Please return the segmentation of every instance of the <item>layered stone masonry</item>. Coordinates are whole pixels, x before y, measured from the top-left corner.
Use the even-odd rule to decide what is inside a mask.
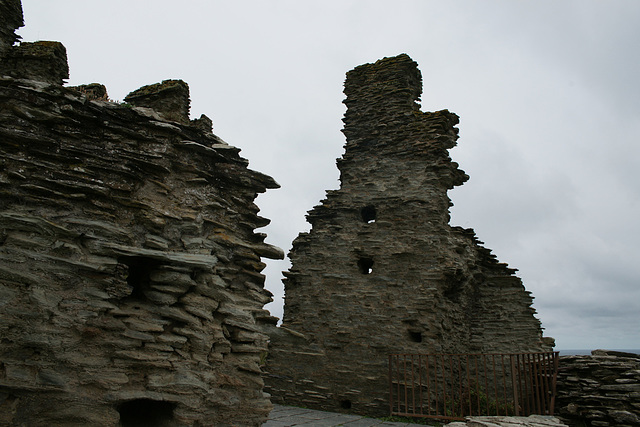
[[[327,192],[327,197],[306,216],[313,229],[297,237],[290,252],[291,268],[285,274],[285,307],[282,327],[272,330],[267,370],[266,385],[275,402],[371,415],[388,414],[388,376],[387,358],[389,353],[462,353],[531,352],[551,349],[551,342],[543,339],[539,320],[535,318],[531,297],[511,268],[499,262],[476,238],[473,230],[450,226],[448,190],[467,181],[468,177],[449,156],[448,150],[456,145],[458,116],[448,111],[422,112],[417,104],[421,91],[421,75],[416,63],[405,54],[360,66],[346,74],[344,130],[347,141],[343,157],[338,160],[341,189]]]
[[[109,102],[105,86],[94,84],[73,88],[60,86],[67,67],[60,44],[41,41],[35,60],[31,45],[10,46],[3,51],[0,80],[0,426],[46,426],[91,425],[108,426],[161,425],[259,425],[266,420],[272,405],[263,390],[260,366],[268,348],[262,324],[277,321],[263,307],[272,297],[264,288],[263,258],[283,258],[282,251],[263,242],[266,236],[253,230],[268,223],[254,203],[257,194],[279,186],[272,178],[249,169],[237,149],[211,133],[211,121],[205,116],[190,122],[188,85],[172,79],[129,94],[127,103]],[[5,47],[16,40],[0,32]],[[0,0],[2,13],[11,2]]]
[[[615,426],[640,426],[640,355],[613,351],[596,350],[589,356],[561,356],[558,376],[556,413],[563,418],[571,425],[592,427]]]
[[[0,58],[3,58],[7,53],[20,38],[15,32],[15,30],[23,26],[24,22],[23,18],[22,7],[20,0],[0,0]]]

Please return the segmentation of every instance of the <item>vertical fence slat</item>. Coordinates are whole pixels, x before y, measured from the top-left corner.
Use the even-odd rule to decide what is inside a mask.
[[[554,351],[553,356],[553,366],[552,389],[553,391],[550,400],[550,414],[553,415],[555,407],[556,390],[557,382],[558,367],[559,359],[559,353]]]
[[[516,362],[513,358],[517,355],[510,355],[510,365],[512,384],[512,396],[514,407],[514,412],[516,416],[520,416],[519,405],[519,401],[518,396],[519,396],[517,379]]]
[[[465,356],[467,368],[467,399],[469,402],[469,414],[473,414],[473,410],[471,407],[471,369],[469,369],[469,354],[465,355]]]
[[[499,414],[499,408],[498,391],[498,387],[496,367],[495,359],[496,355],[494,353],[492,356],[492,360],[493,382],[494,395],[495,407],[495,415],[498,416]]]
[[[459,398],[458,413],[453,415],[464,416],[464,406],[463,408],[464,403],[462,398],[463,394],[464,387],[463,378],[463,372],[461,362],[462,355],[457,355],[457,364],[458,374],[459,394]]]
[[[411,412],[415,414],[416,412],[416,384],[415,371],[414,367],[415,367],[414,355],[412,353],[411,358]]]
[[[408,411],[408,397],[407,388],[408,390],[407,376],[406,361],[407,355],[404,355],[403,360],[403,375],[404,395],[403,393],[404,401],[404,410],[403,412],[407,413]]]
[[[553,392],[551,386],[551,377],[553,374],[553,369],[551,364],[552,360],[550,354],[545,354],[545,396],[546,396],[545,400],[547,403],[547,415],[553,415],[553,410],[551,404],[551,398]]]
[[[429,367],[429,355],[426,355],[425,360],[426,367],[427,383],[427,399],[428,405],[427,409],[428,409],[427,413],[431,416],[431,390],[430,383],[431,379]],[[436,413],[437,415],[437,410]]]
[[[393,397],[393,354],[390,354],[389,357],[389,413],[393,415],[393,403],[395,400]]]
[[[528,390],[527,383],[528,381],[526,373],[526,368],[525,355],[518,355],[519,365],[519,370],[518,370],[520,381],[521,404],[523,407],[523,411],[522,416],[529,416],[529,407]]]
[[[505,403],[509,401],[507,393],[507,375],[509,371],[505,365],[505,356],[503,353],[501,356],[501,368],[503,373],[502,377],[503,383],[503,397]],[[505,415],[510,415],[506,412],[508,412],[508,408],[506,403],[504,408],[505,412]]]
[[[536,400],[536,404],[535,413],[541,414],[540,413],[544,414],[542,401],[541,390],[541,383],[540,364],[539,355],[537,354],[532,355],[534,366],[533,364],[534,378],[535,382],[534,383],[535,396]]]
[[[439,414],[438,407],[438,356],[434,354],[433,361],[433,398],[434,396],[433,403],[433,408],[435,412],[436,410],[436,414]]]
[[[423,379],[422,370],[422,355],[418,355],[418,373],[419,385],[418,383],[419,391],[419,401],[420,415],[424,415],[423,408],[424,407],[423,402],[423,386],[422,377]]]
[[[553,413],[550,403],[551,394],[552,394],[550,377],[552,374],[551,359],[547,353],[543,354],[544,366],[544,387],[545,399],[544,399],[546,406],[545,410],[547,415],[552,415]]]
[[[487,356],[482,354],[483,366],[484,388],[484,395],[486,395],[486,414],[490,416],[490,406],[489,408],[490,401],[489,397],[490,395],[490,391],[488,385],[487,361]]]
[[[455,355],[449,355],[448,359],[449,363],[449,367],[451,382],[451,391],[453,395],[455,388],[455,375],[453,365],[453,359]],[[455,417],[456,405],[456,399],[452,397],[451,402],[451,415]]]
[[[447,385],[446,366],[444,362],[444,354],[443,354],[441,355],[440,356],[440,366],[442,369],[442,411],[446,416],[447,410]]]

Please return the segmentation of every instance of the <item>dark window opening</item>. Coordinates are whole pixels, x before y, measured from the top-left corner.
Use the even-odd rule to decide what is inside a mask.
[[[465,278],[464,274],[461,270],[457,270],[453,272],[446,272],[444,277],[445,281],[444,280],[445,287],[444,292],[444,296],[453,302],[459,302],[464,291]]]
[[[361,216],[362,220],[366,223],[371,223],[376,221],[376,210],[374,206],[368,205],[370,206],[363,207],[360,211]]]
[[[351,409],[352,405],[352,403],[349,399],[340,401],[340,407],[343,409]]]
[[[128,268],[127,276],[126,280],[131,290],[130,298],[138,300],[142,300],[146,299],[145,294],[150,288],[150,275],[153,270],[157,268],[160,264],[158,261],[148,258],[142,257],[127,257],[119,260],[120,264],[125,264]]]
[[[359,269],[362,274],[370,274],[372,271],[372,267],[374,262],[373,259],[364,257],[366,258],[361,258],[359,259],[357,264]]]
[[[412,342],[421,343],[422,341],[422,333],[418,331],[409,331],[409,336]]]
[[[122,403],[118,409],[120,416],[120,425],[123,427],[166,427],[174,425],[174,410],[177,403],[165,401],[159,401],[148,399],[137,399]]]

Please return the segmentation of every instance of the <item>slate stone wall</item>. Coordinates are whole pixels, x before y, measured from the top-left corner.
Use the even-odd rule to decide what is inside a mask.
[[[11,49],[15,42],[19,40],[19,36],[16,35],[15,30],[23,26],[24,25],[21,1],[19,0],[0,0],[0,58],[4,57],[7,52]]]
[[[640,355],[612,351],[596,350],[589,356],[564,356],[560,357],[557,391],[556,413],[564,419],[568,424],[576,426],[640,426]]]
[[[70,89],[60,85],[67,64],[57,55],[39,55],[40,68],[19,78],[19,67],[0,75],[0,372],[0,426],[261,425],[272,407],[264,393],[260,365],[267,349],[267,336],[261,332],[262,323],[275,321],[263,307],[272,297],[264,288],[261,257],[282,258],[283,252],[263,242],[265,234],[253,232],[270,221],[260,217],[254,201],[258,193],[279,186],[271,177],[247,169],[248,162],[233,148],[212,133],[210,119],[188,121],[188,85],[174,80],[145,88],[158,110],[151,109],[144,98],[132,96],[131,104],[109,102],[104,86],[94,84]],[[17,64],[34,58],[21,56],[24,46],[14,46],[5,55]],[[59,44],[44,43],[45,48],[59,49]]]
[[[388,354],[398,352],[422,353],[523,352],[550,350],[549,342],[543,339],[539,320],[534,317],[532,298],[510,268],[500,262],[476,239],[473,230],[449,226],[449,190],[469,179],[449,157],[448,150],[456,145],[458,116],[448,111],[421,112],[417,103],[422,90],[420,70],[407,54],[356,67],[346,75],[345,89],[347,110],[344,118],[345,152],[339,162],[341,189],[327,192],[327,198],[307,214],[313,229],[296,237],[289,255],[293,266],[285,274],[285,307],[282,327],[272,330],[266,381],[274,402],[371,415],[388,415]]]

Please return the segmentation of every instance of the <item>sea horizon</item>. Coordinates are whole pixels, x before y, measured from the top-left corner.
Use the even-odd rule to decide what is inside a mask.
[[[591,355],[591,351],[596,350],[596,348],[592,349],[558,349],[560,356],[567,356],[571,355],[575,356],[584,355]],[[598,349],[622,352],[638,354],[640,355],[640,349],[629,349],[607,348],[597,348]]]

